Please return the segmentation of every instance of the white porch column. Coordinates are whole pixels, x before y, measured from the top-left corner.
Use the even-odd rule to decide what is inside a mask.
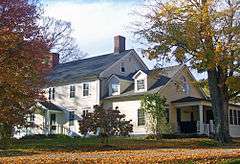
[[[203,118],[203,105],[199,105],[199,120],[200,126],[199,124],[200,132],[198,133],[203,134],[204,133],[204,129]]]
[[[47,108],[46,115],[46,133],[49,134],[50,134],[50,113],[48,109]]]

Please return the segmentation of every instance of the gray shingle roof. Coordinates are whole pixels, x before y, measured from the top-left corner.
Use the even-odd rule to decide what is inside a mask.
[[[109,67],[114,63],[124,56],[128,54],[129,52],[134,50],[126,50],[126,51],[119,53],[113,53],[84,59],[61,64],[57,65],[51,73],[47,76],[47,80],[50,82],[55,83],[70,83],[80,79],[81,78],[83,78],[98,77],[100,73],[107,69]]]
[[[116,95],[105,98],[106,99],[118,98],[122,97],[135,96],[141,96],[148,93],[155,93],[159,91],[162,87],[166,85],[169,80],[182,68],[182,65],[178,65],[174,66],[166,67],[150,70],[141,70],[145,73],[149,75],[155,76],[159,79],[147,90],[149,91],[143,92],[135,92],[134,89],[134,84],[131,84],[124,92],[119,95]],[[138,72],[138,71],[136,72],[131,74],[126,77],[128,79],[134,76],[134,74]]]
[[[62,108],[50,102],[45,101],[39,102],[39,103],[45,107],[45,108],[49,110],[60,111],[62,112],[64,110]]]

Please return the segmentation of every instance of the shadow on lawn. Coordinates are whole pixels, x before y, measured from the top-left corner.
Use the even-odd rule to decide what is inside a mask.
[[[28,156],[33,155],[38,153],[30,152],[23,151],[17,150],[0,150],[0,158],[3,157],[8,157],[23,156]]]
[[[188,149],[199,148],[228,148],[240,148],[240,142],[235,142],[231,144],[225,145],[219,145],[216,141],[204,138],[198,139],[178,139],[148,140],[144,139],[124,138],[111,138],[108,144],[102,144],[100,139],[94,138],[68,138],[64,137],[62,138],[56,138],[34,139],[22,139],[15,142],[11,148],[11,150],[21,150],[52,151],[62,151],[66,152],[79,151],[84,152],[101,151],[124,150],[134,150],[157,149],[165,149],[184,148]],[[0,152],[0,158],[1,156],[1,150]]]

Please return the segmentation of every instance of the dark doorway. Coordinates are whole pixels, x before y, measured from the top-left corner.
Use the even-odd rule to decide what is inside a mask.
[[[214,120],[213,115],[213,114],[212,110],[206,110],[206,123],[209,124],[210,120]]]
[[[177,108],[176,111],[177,109],[177,123],[180,123],[181,121],[181,109]]]
[[[50,125],[55,125],[56,123],[56,114],[51,114],[50,117]]]

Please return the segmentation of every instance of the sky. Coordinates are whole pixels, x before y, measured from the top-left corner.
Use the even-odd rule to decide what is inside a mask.
[[[153,68],[157,61],[150,61],[147,59],[142,57],[141,50],[142,45],[139,44],[133,36],[131,25],[138,19],[133,12],[142,8],[145,2],[144,0],[42,0],[44,7],[45,11],[45,15],[59,19],[71,22],[73,30],[73,36],[76,40],[82,52],[90,54],[86,57],[90,57],[113,52],[113,37],[117,35],[121,35],[126,37],[126,49],[135,49],[143,60],[147,65],[150,69]],[[194,73],[197,78],[202,78],[202,75]]]

